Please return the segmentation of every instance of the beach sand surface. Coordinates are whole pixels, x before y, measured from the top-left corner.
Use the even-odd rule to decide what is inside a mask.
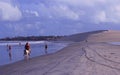
[[[0,67],[0,75],[120,75],[120,45],[115,45],[107,43],[108,42],[120,41],[120,38],[118,38],[118,37],[120,33],[117,31],[107,31],[103,32],[89,35],[89,37],[86,37],[85,38],[86,41],[86,38],[87,38],[88,42],[84,41],[84,40],[80,42],[79,41],[71,44],[70,45],[55,53],[41,56],[32,58],[28,61],[21,61],[11,64],[3,66]],[[102,34],[102,40],[100,39]],[[72,39],[72,40],[77,39],[73,38]],[[96,38],[94,41],[93,38]],[[108,37],[111,36],[113,37],[109,37],[111,38]],[[103,35],[106,34],[105,36]],[[78,38],[80,39],[79,36]],[[115,35],[113,36],[111,35]],[[98,37],[98,41],[97,39]],[[116,39],[117,37],[118,39]]]

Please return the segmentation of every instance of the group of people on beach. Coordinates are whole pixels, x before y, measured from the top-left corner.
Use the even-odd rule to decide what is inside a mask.
[[[29,60],[30,55],[31,51],[30,44],[27,42],[24,47],[24,56],[25,60]],[[8,54],[11,61],[12,59],[12,54],[11,49],[12,49],[11,45],[7,45],[8,49]],[[45,42],[45,54],[49,53],[47,51],[48,46]]]

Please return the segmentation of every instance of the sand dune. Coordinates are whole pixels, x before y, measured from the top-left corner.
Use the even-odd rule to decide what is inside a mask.
[[[83,41],[87,39],[92,35],[101,33],[109,30],[98,30],[100,31],[95,31],[82,33],[75,34],[64,37],[59,40],[64,41],[70,41],[79,42]]]
[[[108,30],[101,30],[97,31],[87,32],[84,33],[76,34],[68,36],[65,37],[60,40],[69,41],[73,41],[78,42],[82,41],[87,40],[90,42],[108,42],[106,41],[111,42],[109,41],[113,42],[118,41],[116,42],[120,41],[120,31]]]
[[[94,33],[92,32],[82,35],[80,34],[72,35],[68,37],[64,38],[64,40],[66,39],[71,41],[78,41],[64,48],[58,52],[44,56],[43,56],[32,58],[27,62],[25,61],[20,61],[9,65],[3,66],[0,67],[0,75],[120,75],[120,58],[119,60],[120,54],[120,46],[118,45],[114,45],[106,43],[104,42],[118,41],[120,40],[119,37],[120,32],[118,31],[100,31],[96,32],[96,30]],[[88,42],[85,41],[87,38]],[[82,36],[82,39],[79,38]],[[81,42],[79,42],[79,41],[83,41]]]
[[[109,30],[101,33],[95,34],[89,36],[88,40],[91,41],[104,42],[108,42],[106,41],[111,42],[116,42],[114,41],[119,42],[120,42],[120,31],[113,31]]]

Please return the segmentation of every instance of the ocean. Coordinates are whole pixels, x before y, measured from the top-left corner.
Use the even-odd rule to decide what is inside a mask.
[[[3,65],[4,65],[16,62],[17,61],[23,60],[24,58],[24,48],[26,41],[1,41],[0,44],[0,66]],[[30,58],[38,56],[45,55],[46,54],[45,51],[45,43],[47,43],[48,47],[47,52],[48,54],[56,52],[68,45],[68,43],[62,42],[54,42],[40,41],[29,41],[31,49],[31,53]],[[10,60],[8,49],[8,45],[11,45],[11,52],[12,56]]]

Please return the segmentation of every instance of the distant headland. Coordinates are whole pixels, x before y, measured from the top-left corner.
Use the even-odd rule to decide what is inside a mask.
[[[26,36],[28,37],[21,36],[17,36],[19,37],[14,37],[10,38],[12,37],[1,38],[0,41],[40,41],[44,40],[49,41],[56,41],[56,40],[61,38],[65,36]]]

